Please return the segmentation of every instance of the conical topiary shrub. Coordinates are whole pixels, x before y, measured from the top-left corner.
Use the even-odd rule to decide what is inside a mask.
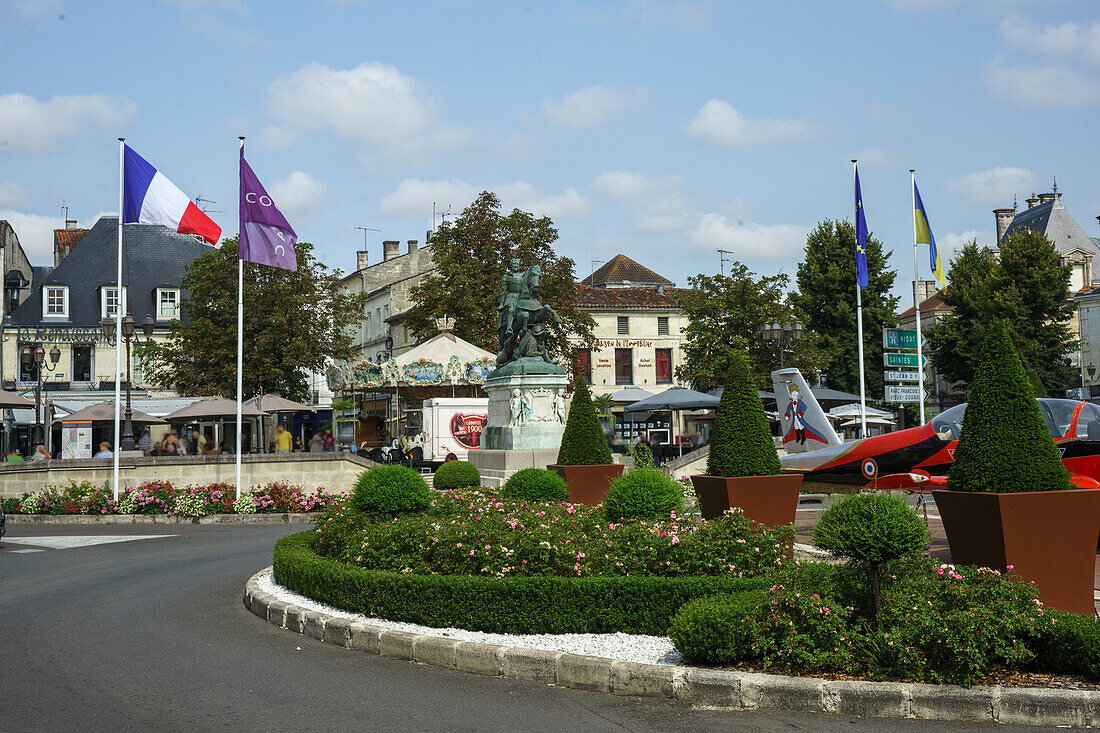
[[[781,466],[771,433],[769,422],[758,393],[750,377],[747,359],[738,353],[733,360],[718,408],[710,441],[710,447],[707,463],[707,475],[726,477],[758,476],[779,474]]]
[[[978,371],[971,385],[960,438],[949,473],[948,488],[955,491],[1009,493],[1069,489],[1073,487],[1043,416],[1027,373],[1002,321],[997,320],[991,325],[984,344]]]
[[[577,378],[575,382],[574,392],[556,463],[563,466],[604,465],[613,463],[612,455],[598,418],[591,394],[583,379]]]

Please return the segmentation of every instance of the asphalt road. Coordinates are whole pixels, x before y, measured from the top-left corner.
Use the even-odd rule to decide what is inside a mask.
[[[391,731],[579,731],[978,730],[994,726],[801,714],[699,710],[674,702],[598,694],[446,670],[345,650],[279,629],[250,614],[242,605],[243,584],[251,574],[270,563],[271,546],[278,537],[303,527],[135,526],[77,527],[9,524],[8,536],[0,541],[0,730],[229,730],[304,731],[380,730]],[[163,537],[87,545],[86,536],[163,534]]]

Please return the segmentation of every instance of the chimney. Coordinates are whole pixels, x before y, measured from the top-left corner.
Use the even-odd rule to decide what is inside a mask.
[[[413,254],[417,252],[418,248],[418,240],[407,240],[408,250],[408,254]]]
[[[431,229],[427,230],[426,229],[425,240],[426,246],[431,244],[432,238],[432,230]]]
[[[77,223],[78,225],[78,220],[72,220],[66,219],[65,224],[65,230],[73,230],[78,228]]]
[[[361,271],[367,269],[369,265],[369,252],[362,250],[356,252],[356,267],[357,271]]]
[[[383,261],[388,261],[399,256],[399,241],[395,240],[383,241]]]
[[[1039,194],[1039,199],[1040,205],[1049,203],[1055,200],[1055,194],[1052,192],[1046,193]]]
[[[1015,214],[1014,210],[1010,208],[1000,208],[994,210],[996,224],[997,242],[1000,243],[1011,223]]]
[[[1039,199],[1033,191],[1031,197],[1026,200],[1028,205],[1028,209],[1034,208],[1038,203]]]

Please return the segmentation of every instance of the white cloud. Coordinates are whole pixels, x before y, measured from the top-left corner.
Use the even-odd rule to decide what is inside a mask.
[[[275,125],[267,125],[262,131],[260,135],[260,142],[268,148],[281,150],[289,148],[293,143],[296,137],[295,131],[287,127]]]
[[[396,190],[382,198],[379,207],[379,215],[390,218],[429,218],[434,202],[437,211],[451,207],[452,213],[456,215],[477,197],[481,190],[493,191],[500,199],[502,212],[507,213],[516,208],[529,212],[536,216],[548,216],[556,220],[583,218],[590,213],[591,207],[587,199],[574,188],[569,188],[558,194],[549,194],[526,182],[518,182],[479,187],[462,180],[432,180],[406,179],[399,184]]]
[[[937,239],[937,244],[944,264],[945,274],[949,266],[950,259],[965,245],[975,240],[980,245],[993,245],[995,241],[995,232],[982,230],[971,229],[960,233],[948,233]]]
[[[447,127],[438,120],[434,104],[414,78],[401,74],[392,64],[364,63],[352,69],[342,70],[312,63],[269,84],[268,104],[273,113],[291,125],[306,129],[330,130],[349,140],[386,148],[390,152],[403,153],[453,149],[465,144],[471,135],[467,129]]]
[[[270,192],[277,206],[294,226],[292,218],[307,219],[312,217],[321,201],[327,188],[326,184],[301,171],[294,171],[287,178],[273,181],[270,187]]]
[[[57,96],[44,103],[23,93],[0,94],[0,152],[42,153],[53,149],[62,138],[73,136],[90,127],[106,128],[119,125],[134,117],[137,105],[125,98],[97,94]]]
[[[1083,72],[1080,68],[1060,63],[1049,63],[1033,65],[1006,65],[1000,60],[995,60],[986,65],[984,72],[986,83],[994,93],[1006,100],[1026,107],[1039,108],[1072,108],[1090,105],[1100,102],[1100,78]]]
[[[882,147],[874,147],[859,151],[853,156],[858,160],[861,165],[872,166],[882,166],[889,165],[893,162],[894,156],[886,149]]]
[[[991,169],[969,174],[948,184],[950,188],[961,193],[971,200],[977,203],[1007,205],[1015,194],[1026,194],[1035,188],[1036,177],[1030,170],[1013,167],[996,167]]]
[[[11,225],[19,239],[21,245],[31,263],[37,265],[53,265],[53,230],[65,227],[63,217],[55,216],[46,216],[35,214],[29,214],[14,210],[0,210],[0,219],[6,219]]]
[[[808,120],[783,120],[763,118],[755,119],[747,117],[725,101],[713,99],[705,104],[687,126],[687,133],[704,144],[729,147],[771,143],[787,141],[798,142],[807,141],[815,132]]]
[[[602,173],[592,183],[593,190],[626,207],[634,215],[636,230],[643,232],[667,232],[681,230],[689,223],[690,214],[681,194],[682,181],[677,175],[653,176],[621,170]]]
[[[564,96],[559,100],[546,100],[544,104],[548,116],[556,122],[580,129],[589,128],[604,124],[616,116],[634,110],[646,103],[648,95],[639,91],[620,90],[604,86],[593,86],[580,89]]]
[[[1011,16],[1003,20],[998,28],[998,33],[1006,44],[1036,54],[1065,57],[1077,55],[1095,65],[1100,65],[1100,21],[1086,25],[1070,22],[1064,24],[1039,27],[1017,16]]]
[[[24,205],[28,199],[27,193],[14,182],[0,179],[0,207],[15,207]]]
[[[699,255],[713,256],[719,248],[733,251],[736,258],[743,262],[781,261],[790,262],[800,260],[810,228],[804,226],[783,224],[767,225],[753,222],[733,221],[721,214],[707,213],[700,217],[696,224],[688,231],[688,241]]]

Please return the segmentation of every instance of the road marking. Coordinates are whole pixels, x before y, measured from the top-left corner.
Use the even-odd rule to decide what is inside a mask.
[[[175,536],[166,534],[164,535],[72,535],[25,537],[8,537],[3,540],[3,544],[27,545],[52,549],[67,549],[85,546],[124,542]]]
[[[32,553],[39,552],[43,552],[43,549],[35,549],[27,548],[29,549],[12,550],[10,554]]]

